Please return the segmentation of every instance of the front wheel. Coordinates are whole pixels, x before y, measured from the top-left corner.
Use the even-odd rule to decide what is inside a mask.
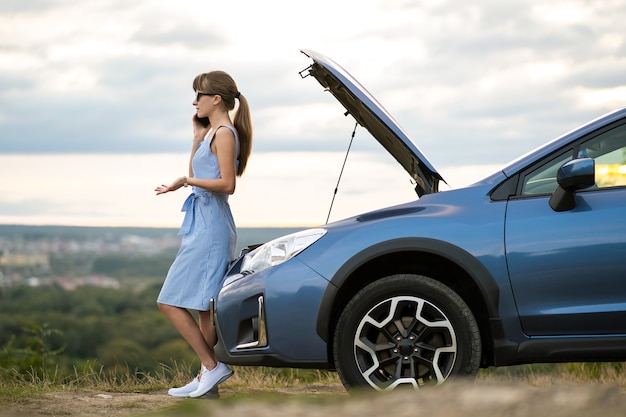
[[[368,386],[377,390],[391,390],[402,385],[409,385],[416,389],[426,385],[437,385],[454,376],[474,376],[479,369],[481,353],[481,340],[478,326],[472,312],[459,295],[443,284],[430,278],[417,275],[394,275],[379,280],[367,286],[355,295],[345,308],[340,316],[334,335],[334,353],[335,365],[345,388]]]

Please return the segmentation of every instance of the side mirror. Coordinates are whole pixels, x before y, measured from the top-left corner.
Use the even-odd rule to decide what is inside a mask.
[[[595,184],[595,161],[590,158],[580,158],[568,162],[559,168],[557,175],[558,186],[552,195],[549,201],[550,207],[556,212],[571,210],[576,206],[576,191],[589,187]]]

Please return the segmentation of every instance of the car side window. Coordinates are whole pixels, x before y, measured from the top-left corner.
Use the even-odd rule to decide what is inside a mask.
[[[595,168],[596,188],[601,188],[619,186],[626,186],[626,123],[601,134],[581,144],[578,149],[578,157],[586,157],[593,158],[595,162]],[[575,150],[571,148],[524,176],[521,195],[528,196],[543,194],[551,194],[558,186],[556,179],[558,170],[562,165],[572,159]]]
[[[595,177],[596,187],[601,188],[620,186],[626,186],[626,125],[621,125],[590,140],[581,145],[579,155],[595,159]]]
[[[557,187],[557,173],[559,168],[565,163],[572,159],[572,149],[554,158],[529,174],[524,177],[521,194],[525,196],[543,194],[551,194]]]

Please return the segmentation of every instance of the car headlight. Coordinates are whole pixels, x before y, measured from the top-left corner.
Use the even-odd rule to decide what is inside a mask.
[[[284,262],[293,257],[319,239],[326,233],[325,229],[316,228],[314,229],[308,229],[284,236],[280,237],[262,245],[253,251],[245,255],[240,270],[257,272],[277,265]]]

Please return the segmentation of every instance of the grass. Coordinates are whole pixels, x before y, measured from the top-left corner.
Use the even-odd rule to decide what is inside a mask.
[[[149,392],[186,384],[195,374],[192,367],[184,364],[173,367],[162,366],[161,370],[154,374],[137,373],[128,368],[120,367],[108,370],[93,364],[87,364],[81,369],[75,369],[71,375],[60,375],[57,371],[41,370],[34,370],[24,373],[19,373],[14,370],[0,369],[0,405],[18,403],[24,398],[31,398],[52,391],[89,390],[124,393]],[[235,374],[229,381],[231,387],[257,387],[262,390],[273,390],[286,387],[320,385],[340,385],[339,379],[335,373],[316,370],[284,369],[257,367],[233,367]]]
[[[477,377],[477,381],[497,381],[522,382],[532,386],[540,387],[556,385],[571,386],[595,384],[611,385],[626,390],[626,362],[591,362],[585,363],[539,364],[484,369],[480,371]]]
[[[192,366],[178,365],[173,368],[163,366],[161,370],[155,374],[142,374],[123,367],[111,370],[106,370],[93,364],[87,364],[81,369],[75,369],[72,375],[61,375],[54,371],[37,370],[21,374],[10,370],[0,369],[0,406],[19,404],[26,399],[41,396],[45,393],[55,391],[88,390],[124,393],[147,393],[187,383],[193,376],[195,371]],[[538,387],[559,385],[564,386],[572,386],[592,384],[604,384],[618,387],[626,390],[626,363],[610,362],[612,363],[579,363],[532,365],[482,369],[475,380],[479,382],[519,382]],[[261,396],[265,399],[282,399],[281,389],[289,388],[296,391],[301,387],[303,393],[302,397],[306,398],[312,387],[337,387],[335,396],[343,394],[337,373],[314,370],[266,368],[262,367],[233,367],[236,373],[228,382],[229,386],[241,394],[236,394],[233,399],[243,398],[250,399]]]

